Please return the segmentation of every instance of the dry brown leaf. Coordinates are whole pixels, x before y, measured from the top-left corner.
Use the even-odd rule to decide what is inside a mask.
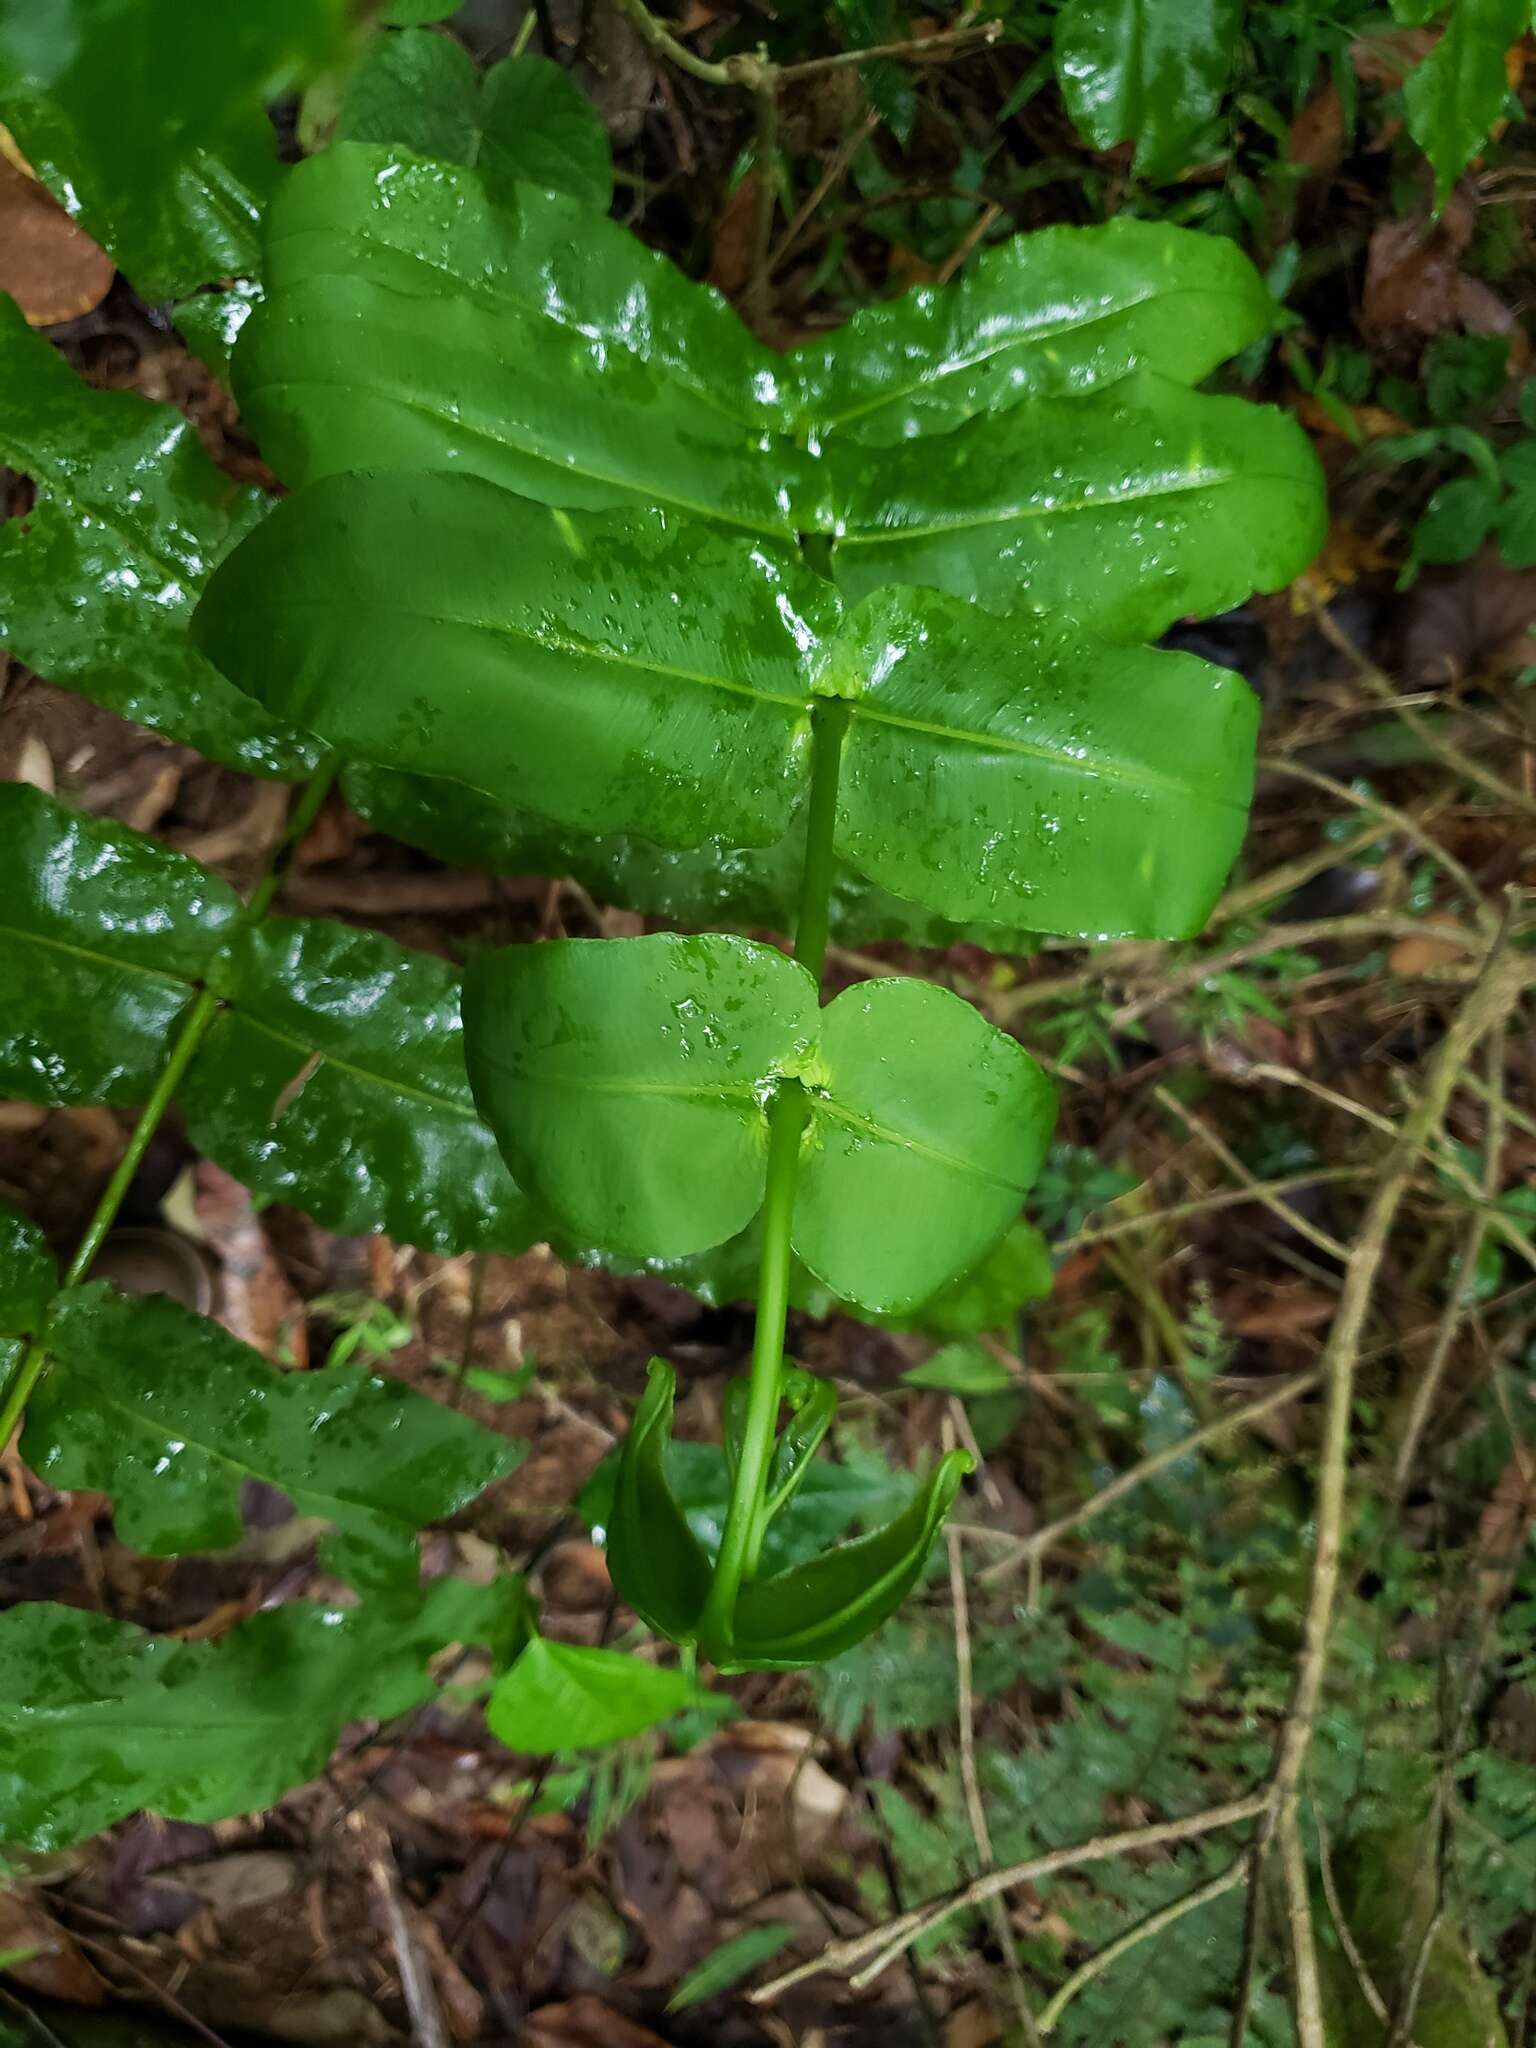
[[[44,327],[62,323],[94,310],[104,299],[116,274],[113,260],[78,226],[32,173],[7,132],[0,127],[0,289],[14,299],[31,326]]]
[[[211,1161],[201,1160],[193,1170],[193,1213],[206,1243],[221,1263],[216,1317],[233,1335],[273,1359],[284,1343],[300,1368],[309,1363],[303,1307],[274,1255],[264,1227],[245,1188]]]
[[[1358,80],[1388,90],[1399,89],[1409,72],[1419,64],[1438,40],[1440,30],[1427,27],[1397,29],[1358,37],[1350,46],[1351,65]]]
[[[955,2011],[946,2022],[943,2038],[943,2048],[991,2048],[1003,2039],[1003,2027],[997,2016],[980,2001],[971,2001]]]
[[[1458,264],[1472,234],[1472,209],[1453,199],[1437,222],[1422,218],[1382,221],[1373,232],[1368,247],[1360,326],[1367,337],[1387,345],[1412,341],[1455,330],[1510,337],[1510,373],[1519,375],[1530,355],[1529,343],[1515,315],[1490,287],[1464,273]]]
[[[1409,978],[1431,975],[1446,968],[1466,966],[1472,950],[1449,941],[1414,935],[1399,940],[1391,947],[1388,958],[1391,972],[1400,977]]]
[[[1234,1317],[1224,1316],[1225,1326],[1230,1335],[1281,1340],[1294,1339],[1304,1332],[1332,1322],[1339,1303],[1334,1295],[1303,1288],[1290,1288],[1277,1293],[1264,1303]]]
[[[106,1987],[67,1931],[57,1924],[36,1895],[25,1891],[0,1892],[0,1952],[31,1953],[29,1960],[13,1965],[5,1974],[36,1993],[75,2005],[95,2007],[106,2001]]]
[[[1290,162],[1306,169],[1305,185],[1331,181],[1343,161],[1345,150],[1345,126],[1342,102],[1336,86],[1330,81],[1318,89],[1296,115],[1290,127],[1287,154]]]
[[[750,281],[755,250],[761,180],[757,170],[749,170],[726,199],[715,224],[708,281],[729,298],[739,297]]]
[[[528,2048],[667,2048],[667,2044],[650,2030],[621,2015],[599,1999],[588,1994],[558,2005],[548,2006],[532,2014],[522,2036]]]
[[[1509,568],[1491,544],[1467,563],[1425,576],[1403,601],[1400,614],[1398,664],[1404,683],[1412,688],[1453,684],[1469,675],[1522,669],[1533,659],[1529,629],[1536,624],[1536,569]]]

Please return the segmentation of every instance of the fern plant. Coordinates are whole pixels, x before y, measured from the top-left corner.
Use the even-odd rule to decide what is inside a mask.
[[[718,1545],[701,1543],[674,1488],[671,1369],[658,1364],[626,1445],[608,1524],[614,1583],[649,1624],[726,1668],[811,1662],[857,1640],[901,1600],[963,1475],[954,1456],[875,1534],[809,1558],[778,1541],[832,1419],[832,1391],[784,1361],[786,1301],[807,1283],[873,1316],[954,1318],[970,1271],[998,1267],[1051,1130],[1051,1085],[1025,1052],[948,991],[893,978],[820,1000],[829,936],[949,929],[1178,936],[1198,929],[1242,838],[1256,709],[1240,678],[1148,645],[1178,615],[1219,609],[1295,574],[1320,537],[1320,478],[1304,436],[1283,416],[1194,388],[1270,323],[1268,296],[1235,248],[1141,222],[1020,237],[949,289],[919,291],[786,358],[760,348],[725,306],[594,210],[590,150],[575,195],[378,144],[344,143],[289,173],[268,212],[260,293],[204,294],[186,324],[213,355],[241,328],[232,374],[245,417],[292,495],[273,510],[214,471],[183,421],[135,397],[89,392],[14,310],[0,304],[0,456],[34,481],[36,506],[0,532],[0,636],[39,672],[235,766],[299,783],[289,849],[332,786],[402,837],[496,865],[572,866],[681,924],[793,927],[796,956],[724,931],[519,947],[472,962],[465,1003],[446,964],[330,922],[273,918],[285,852],[245,902],[185,857],[26,788],[0,789],[5,882],[0,1087],[40,1102],[145,1104],[129,1150],[63,1278],[24,1218],[0,1231],[9,1366],[0,1437],[27,1411],[22,1454],[44,1477],[110,1495],[123,1539],[161,1556],[233,1540],[240,1477],[262,1477],[333,1527],[326,1560],[361,1592],[357,1607],[282,1609],[196,1647],[39,1602],[0,1618],[0,1836],[51,1847],[140,1804],[199,1819],[257,1804],[315,1768],[339,1723],[423,1697],[437,1646],[474,1640],[493,1657],[492,1728],[522,1750],[574,1748],[634,1732],[687,1697],[686,1673],[542,1640],[521,1585],[419,1587],[413,1531],[510,1469],[517,1447],[350,1366],[283,1376],[209,1323],[87,1283],[95,1252],[160,1116],[179,1102],[195,1145],[251,1186],[343,1231],[381,1230],[434,1251],[515,1250],[548,1235],[577,1255],[758,1264],[753,1371],[725,1408],[731,1501]],[[18,138],[84,209],[112,237],[90,114],[106,87],[75,70],[13,90]],[[163,202],[143,243],[142,276],[176,292],[248,263]],[[274,60],[230,26],[223,117],[239,163]],[[182,1737],[212,1707],[250,1736],[211,1755]],[[0,5],[0,62],[23,72],[37,50]],[[208,115],[175,175],[220,159]]]

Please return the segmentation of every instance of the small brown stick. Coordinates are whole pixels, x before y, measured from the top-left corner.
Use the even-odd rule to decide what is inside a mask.
[[[1320,630],[1332,646],[1346,658],[1374,695],[1389,707],[1439,761],[1511,807],[1529,815],[1536,815],[1536,797],[1509,783],[1436,732],[1426,719],[1405,703],[1386,672],[1373,662],[1320,602],[1303,592],[1303,600]]]
[[[1259,1883],[1264,1855],[1278,1827],[1282,1833],[1293,1813],[1316,1725],[1325,1676],[1345,1540],[1355,1376],[1362,1336],[1396,1215],[1426,1149],[1438,1131],[1462,1071],[1486,1036],[1504,1022],[1536,972],[1529,958],[1507,953],[1512,903],[1474,989],[1453,1018],[1428,1066],[1421,1098],[1403,1122],[1392,1155],[1367,1210],[1345,1274],[1340,1302],[1321,1365],[1327,1396],[1314,1516],[1316,1536],[1301,1655],[1288,1711],[1276,1748],[1267,1802],[1268,1816],[1255,1847],[1255,1884]],[[1306,1961],[1298,1957],[1298,1993],[1307,1997]],[[1304,2048],[1323,2041],[1320,2014],[1313,2037],[1303,2034]],[[1298,1933],[1294,1888],[1290,1886],[1293,1936]],[[1247,2020],[1239,2011],[1233,2027]]]
[[[1148,993],[1125,1003],[1110,1018],[1111,1029],[1122,1029],[1153,1009],[1218,974],[1274,951],[1352,938],[1425,937],[1477,954],[1485,948],[1486,936],[1461,926],[1438,923],[1405,915],[1363,913],[1288,925],[1277,925],[1222,952],[1187,961],[1160,979]]]
[[[881,117],[878,110],[870,110],[854,128],[829,161],[813,189],[793,215],[768,260],[769,272],[776,272],[793,250],[815,212],[845,175],[854,157],[879,125]]]
[[[1362,1995],[1376,2019],[1384,2026],[1390,2023],[1389,2011],[1356,1943],[1336,1888],[1328,1832],[1321,1813],[1314,1810],[1314,1823],[1317,1835],[1319,1867],[1324,1894],[1338,1939],[1353,1972]]]
[[[1409,1414],[1394,1465],[1393,1494],[1399,1503],[1406,1493],[1421,1437],[1438,1395],[1441,1382],[1470,1303],[1471,1288],[1489,1225],[1489,1212],[1481,1207],[1470,1214],[1429,1360],[1415,1386]],[[1503,1079],[1507,1035],[1502,1024],[1490,1034],[1488,1048],[1490,1087],[1481,1190],[1491,1204],[1497,1197],[1501,1183],[1505,1126]]]
[[[1444,869],[1464,895],[1487,936],[1497,929],[1498,915],[1463,864],[1445,849],[1412,815],[1371,794],[1365,794],[1320,771],[1297,763],[1267,756],[1259,764],[1262,769],[1301,779],[1356,807],[1366,809],[1414,841],[1432,862]]]
[[[981,1870],[993,1868],[994,1856],[977,1767],[974,1720],[974,1690],[970,1626],[962,1544],[959,1532],[951,1524],[946,1531],[956,1648],[961,1776],[968,1817]],[[1023,2038],[1033,2048],[1038,2048],[1040,2033],[1034,2019],[1004,1899],[999,1895],[988,1902],[988,1916],[1007,1969],[1010,1989]]]
[[[1348,1249],[1339,1240],[1287,1206],[1271,1193],[1260,1179],[1252,1174],[1222,1138],[1208,1124],[1164,1086],[1158,1085],[1153,1090],[1155,1100],[1184,1124],[1243,1185],[1254,1199],[1262,1203],[1286,1225],[1342,1264],[1348,1261]]]
[[[1215,1901],[1244,1882],[1249,1859],[1242,1855],[1219,1874],[1177,1899],[1153,1911],[1087,1959],[1057,1991],[1040,2015],[1039,2032],[1051,2034],[1068,2004],[1095,1979],[1141,1942],[1153,1937],[1189,1913]]]
[[[1215,1418],[1188,1435],[1130,1467],[1080,1505],[1028,1537],[1013,1537],[969,1527],[963,1533],[1010,1544],[1010,1555],[988,1566],[979,1579],[983,1584],[1044,1553],[1065,1535],[1097,1515],[1132,1491],[1223,1434],[1257,1420],[1291,1402],[1322,1384],[1323,1368],[1317,1368],[1288,1379],[1254,1399]]]
[[[1267,1811],[1271,1794],[1266,1790],[1177,1819],[1100,1836],[985,1873],[962,1886],[859,1935],[829,1943],[818,1955],[748,1994],[754,2004],[770,2003],[792,1986],[826,1970],[859,1971],[850,1981],[855,1989],[862,1988],[925,1935],[955,1916],[1036,1878],[1070,1868],[1162,1846],[1255,1819]]]
[[[449,2048],[448,2035],[437,1997],[430,1961],[407,1912],[388,1835],[363,1814],[354,1812],[348,1818],[347,1827],[365,1838],[367,1873],[381,1908],[398,1969],[402,1995],[409,2016],[412,2042],[419,2048]]]
[[[1002,205],[995,201],[989,203],[980,213],[965,236],[945,260],[939,271],[935,282],[941,285],[950,282],[972,251],[990,230],[1002,213]]]
[[[1182,1220],[1269,1198],[1277,1198],[1302,1188],[1374,1178],[1373,1168],[1344,1166],[1306,1170],[1236,1188],[1230,1188],[1082,1230],[1058,1242],[1056,1249],[1063,1253],[1111,1240],[1159,1225]]]
[[[1307,1867],[1294,1800],[1284,1807],[1278,1819],[1278,1837],[1293,1955],[1296,2030],[1300,2048],[1327,2048]]]

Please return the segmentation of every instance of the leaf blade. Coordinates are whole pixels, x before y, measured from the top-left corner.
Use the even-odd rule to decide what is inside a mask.
[[[538,1235],[538,1216],[513,1181],[474,1106],[464,1065],[458,977],[444,961],[396,946],[383,936],[318,920],[272,920],[239,934],[217,964],[213,982],[230,1004],[213,1023],[178,1093],[194,1145],[257,1194],[294,1203],[327,1228],[351,1234],[379,1231],[430,1252],[521,1251]]]
[[[879,1313],[902,1313],[924,1303],[985,1254],[1008,1228],[1043,1159],[1055,1119],[1055,1090],[1027,1054],[956,995],[932,984],[896,979],[847,989],[822,1012],[819,1085],[813,1092],[810,1148],[802,1157],[793,1228],[794,1250],[838,1295]],[[869,1231],[868,1218],[879,1215],[880,1230]]]
[[[492,1732],[508,1747],[526,1755],[553,1755],[620,1742],[639,1734],[682,1708],[694,1693],[693,1683],[683,1672],[656,1666],[641,1658],[605,1649],[565,1644],[536,1634],[492,1691],[486,1714]]]
[[[518,1464],[523,1449],[404,1387],[342,1366],[311,1373],[283,1373],[211,1323],[163,1297],[129,1299],[99,1283],[62,1293],[50,1321],[50,1348],[56,1363],[32,1397],[24,1440],[28,1464],[61,1488],[84,1487],[110,1495],[121,1539],[150,1557],[226,1547],[243,1533],[239,1490],[246,1479],[260,1479],[286,1493],[300,1511],[320,1515],[338,1531],[329,1545],[336,1567],[362,1586],[400,1591],[416,1584],[416,1530],[464,1505]]]

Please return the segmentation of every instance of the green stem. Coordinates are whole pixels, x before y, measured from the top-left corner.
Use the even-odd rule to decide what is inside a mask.
[[[147,1150],[220,1006],[220,998],[206,987],[198,993],[174,1040],[167,1060],[138,1119],[126,1149],[101,1196],[63,1277],[63,1287],[77,1286],[92,1267]],[[339,762],[332,756],[321,764],[299,795],[282,838],[232,930],[243,929],[264,917],[279,889],[293,853],[314,822],[334,780]],[[33,1335],[0,1400],[0,1448],[9,1442],[49,1361],[45,1333]]]
[[[743,1580],[755,1570],[765,1528],[765,1495],[780,1406],[792,1255],[791,1242],[800,1149],[811,1104],[802,1083],[786,1077],[777,1083],[769,1111],[769,1145],[753,1351],[741,1448],[720,1549],[699,1630],[705,1648],[728,1648],[735,1605]],[[818,700],[812,712],[813,761],[794,955],[819,985],[827,946],[839,772],[848,708],[835,700]]]

